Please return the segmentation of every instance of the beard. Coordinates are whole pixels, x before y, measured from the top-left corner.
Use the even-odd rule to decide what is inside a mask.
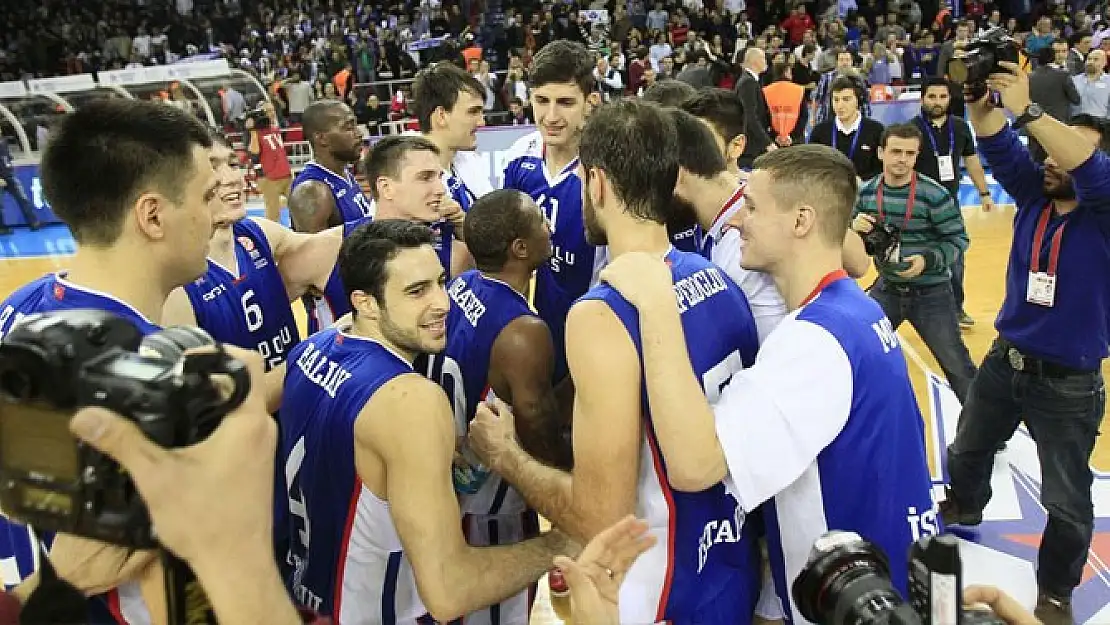
[[[1073,200],[1077,197],[1074,185],[1070,176],[1065,176],[1057,182],[1050,183],[1047,179],[1045,182],[1042,189],[1046,198],[1052,200]]]
[[[583,218],[585,229],[585,235],[586,241],[592,245],[599,246],[603,246],[608,244],[607,236],[597,217],[595,208],[587,193],[583,193],[582,201],[583,205]]]
[[[379,327],[383,338],[400,350],[411,353],[417,353],[437,354],[445,350],[446,336],[441,340],[422,340],[419,327],[415,323],[410,327],[404,327],[394,322],[387,310],[383,307],[381,317],[379,321]]]
[[[362,157],[361,143],[357,147],[353,148],[346,147],[333,149],[332,153],[336,160],[349,164],[356,164]]]

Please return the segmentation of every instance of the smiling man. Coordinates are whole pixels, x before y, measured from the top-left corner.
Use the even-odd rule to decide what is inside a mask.
[[[591,110],[601,102],[593,72],[595,58],[584,45],[559,39],[546,45],[536,54],[531,67],[531,97],[534,117],[539,130],[518,140],[510,150],[504,173],[504,188],[518,189],[531,196],[544,212],[552,228],[553,253],[549,263],[537,270],[534,304],[541,317],[551,329],[556,350],[556,381],[568,375],[564,345],[566,319],[572,304],[596,282],[597,275],[607,258],[606,249],[590,244],[586,239],[582,210],[581,181],[578,175],[578,150],[582,129]]]

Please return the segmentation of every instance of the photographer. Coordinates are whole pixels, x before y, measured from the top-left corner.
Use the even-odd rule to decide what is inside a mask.
[[[249,114],[244,124],[250,135],[248,149],[253,159],[258,159],[261,169],[261,174],[257,179],[259,188],[263,196],[266,218],[279,223],[282,204],[281,196],[289,197],[292,177],[291,168],[285,148],[281,130],[278,124],[274,106],[267,101],[259,108]]]
[[[959,311],[951,286],[951,266],[967,248],[968,239],[958,204],[946,188],[931,178],[918,174],[914,169],[923,140],[920,128],[912,122],[886,127],[880,140],[879,155],[882,161],[882,174],[862,185],[855,209],[852,228],[864,238],[868,253],[875,258],[880,277],[869,293],[881,305],[895,330],[908,320],[937,360],[957,397],[963,402],[976,370],[960,334]]]
[[[1071,595],[1081,578],[1093,532],[1092,475],[1089,462],[1104,412],[1105,390],[1100,367],[1108,347],[1107,303],[1110,299],[1110,253],[1105,236],[1110,229],[1110,159],[1096,148],[1102,138],[1100,130],[1068,126],[1047,115],[1029,97],[1029,78],[1013,63],[999,63],[1003,70],[990,76],[988,86],[1016,118],[1012,129],[1001,111],[985,97],[968,104],[970,120],[977,133],[979,148],[994,176],[1017,205],[1004,302],[995,323],[999,335],[986,356],[965,401],[955,442],[949,447],[947,463],[951,483],[941,509],[945,524],[978,525],[991,495],[990,479],[995,449],[1010,438],[1021,421],[1026,424],[1036,444],[1043,476],[1041,500],[1049,516],[1039,551],[1037,576],[1039,591],[1035,615],[1047,624],[1072,623]],[[1036,164],[1016,134],[1023,127],[1048,153],[1043,165]]]

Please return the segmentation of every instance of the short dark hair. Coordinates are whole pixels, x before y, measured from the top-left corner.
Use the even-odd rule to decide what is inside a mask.
[[[678,142],[677,132],[670,118],[662,108],[654,104],[636,99],[623,99],[601,106],[588,120],[582,133],[579,151],[580,163],[584,169],[598,168],[604,171],[616,195],[623,202],[626,211],[637,217],[663,224],[667,223],[679,168],[678,159],[674,149]]]
[[[339,277],[343,283],[348,300],[355,291],[362,291],[372,296],[380,305],[384,305],[384,292],[388,277],[387,265],[403,250],[416,248],[433,243],[432,231],[427,225],[403,219],[386,219],[371,221],[358,226],[343,240],[337,263]]]
[[[315,145],[315,136],[329,131],[330,127],[334,124],[339,110],[347,105],[340,100],[326,99],[311,103],[302,113],[302,129],[305,140],[311,145]]]
[[[533,89],[554,83],[575,83],[585,96],[597,91],[597,84],[593,76],[596,62],[593,54],[581,43],[559,39],[546,44],[534,55],[530,69],[530,85]]]
[[[700,177],[711,178],[726,170],[727,163],[706,123],[691,114],[676,108],[667,109],[676,128],[678,137],[677,154],[680,167]]]
[[[412,97],[411,108],[423,132],[431,130],[431,116],[439,106],[449,112],[454,108],[461,92],[468,92],[485,101],[485,89],[479,81],[464,70],[448,62],[440,62],[417,73],[412,85]]]
[[[888,125],[883,131],[880,141],[880,146],[884,148],[887,146],[889,138],[893,137],[904,139],[916,139],[919,143],[924,139],[921,131],[917,124],[912,122],[904,122]]]
[[[937,87],[942,87],[948,90],[948,91],[951,96],[952,88],[949,82],[945,79],[941,77],[927,75],[922,79],[921,92],[923,96],[930,88]]]
[[[855,95],[858,103],[861,107],[863,103],[862,90],[862,85],[856,80],[850,76],[842,75],[835,78],[832,82],[829,89],[829,94],[834,94],[840,91],[847,90],[851,90]]]
[[[45,196],[53,211],[70,229],[75,240],[80,244],[109,245],[118,240],[129,205],[145,192],[156,190],[177,202],[181,200],[184,190],[195,171],[193,151],[196,147],[211,148],[212,140],[209,129],[191,114],[163,104],[140,100],[104,99],[92,101],[62,118],[54,128],[41,160],[41,176]]]
[[[771,192],[780,208],[788,208],[806,204],[818,211],[818,226],[827,243],[834,244],[843,243],[857,199],[858,189],[855,167],[847,157],[834,148],[817,144],[800,144],[786,149],[776,150],[759,156],[753,164],[753,169],[767,171],[772,179]]]
[[[482,196],[469,209],[464,227],[464,233],[468,248],[478,269],[484,271],[501,271],[508,259],[509,248],[514,240],[528,237],[534,225],[532,220],[522,208],[529,197],[516,189],[499,189]]]
[[[737,137],[745,134],[746,128],[744,104],[738,94],[733,91],[714,87],[706,87],[699,90],[695,96],[682,103],[681,109],[697,117],[710,123],[724,139],[727,144]]]
[[[697,93],[696,89],[687,83],[673,79],[665,79],[654,83],[645,90],[642,96],[644,100],[657,103],[663,106],[677,106]]]
[[[370,148],[363,161],[363,172],[367,180],[373,198],[378,200],[377,180],[382,177],[397,179],[400,174],[400,164],[407,153],[414,151],[429,151],[439,156],[440,150],[436,145],[424,137],[416,135],[390,135],[381,139]]]

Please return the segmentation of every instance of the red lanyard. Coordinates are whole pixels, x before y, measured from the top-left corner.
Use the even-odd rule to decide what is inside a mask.
[[[916,189],[916,171],[911,177],[908,196],[906,202],[903,224],[902,228],[903,232],[912,216]],[[883,207],[883,189],[886,182],[880,181],[877,191],[876,198],[879,221],[885,221],[885,217]]]
[[[1053,210],[1053,204],[1049,203],[1044,208],[1038,222],[1034,235],[1031,257],[1031,269],[1032,273],[1038,273],[1040,268],[1040,260],[1043,242]],[[1061,245],[1062,235],[1067,224],[1065,222],[1059,226],[1053,236],[1050,245],[1049,259],[1047,271],[1048,275],[1056,275],[1057,267]]]

